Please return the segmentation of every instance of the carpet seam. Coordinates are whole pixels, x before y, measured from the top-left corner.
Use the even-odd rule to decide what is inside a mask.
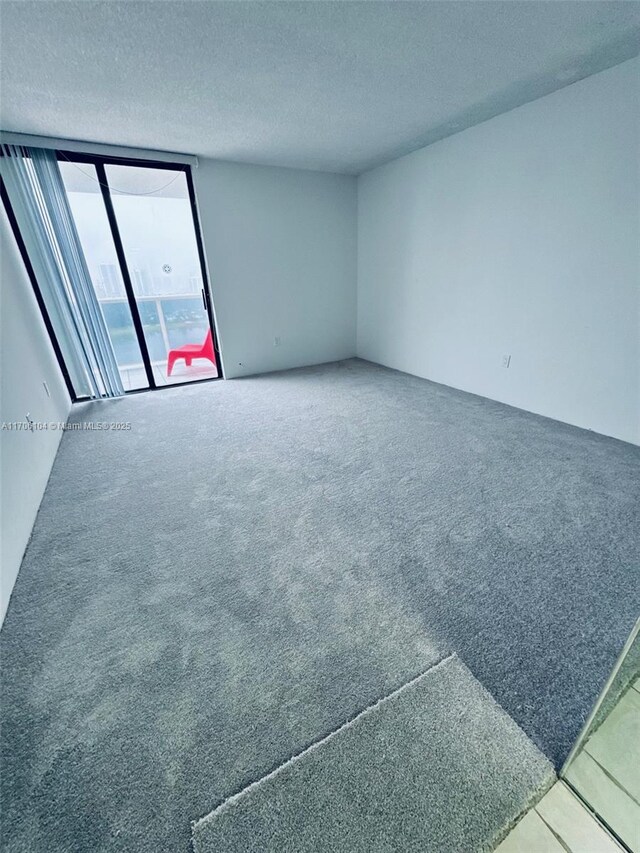
[[[297,763],[307,755],[315,751],[330,741],[339,733],[352,727],[356,722],[372,713],[384,704],[400,695],[429,674],[450,661],[458,658],[457,652],[453,652],[429,668],[378,699],[320,739],[314,742],[289,758],[271,771],[230,796],[212,810],[199,819],[191,822],[192,834],[201,826],[211,821],[217,815],[244,797],[250,792],[264,783],[280,774],[284,769]]]

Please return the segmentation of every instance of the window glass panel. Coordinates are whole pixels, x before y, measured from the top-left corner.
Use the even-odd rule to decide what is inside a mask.
[[[149,387],[112,236],[95,168],[92,164],[69,162],[61,159],[59,165],[68,198],[93,285],[101,306],[125,390],[136,390]]]
[[[218,373],[210,331],[209,317],[203,301],[203,283],[195,233],[194,220],[184,171],[132,166],[106,165],[107,178],[133,288],[137,299],[155,379],[159,385],[217,377]]]

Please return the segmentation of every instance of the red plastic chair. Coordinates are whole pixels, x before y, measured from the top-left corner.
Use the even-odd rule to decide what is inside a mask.
[[[176,360],[183,358],[189,368],[193,359],[202,358],[207,359],[217,366],[211,330],[209,330],[203,344],[188,344],[178,348],[168,351],[167,373],[170,377]]]

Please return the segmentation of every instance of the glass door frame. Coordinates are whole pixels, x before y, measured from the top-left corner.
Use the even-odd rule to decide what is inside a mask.
[[[148,383],[148,387],[126,391],[125,394],[133,394],[204,383],[224,378],[206,261],[191,168],[189,164],[138,158],[129,158],[56,149],[55,154],[58,162],[84,163],[93,165],[96,171],[131,315],[139,346]],[[162,385],[157,383],[154,376],[141,318],[128,266],[106,174],[106,165],[116,165],[184,172],[187,186],[201,275],[203,301],[212,335],[218,376],[196,379]],[[2,199],[29,276],[68,390],[73,402],[83,402],[90,398],[77,395],[72,383],[50,320],[25,246],[3,184],[2,189]]]
[[[627,657],[640,637],[640,617],[635,623],[612,670],[603,687],[571,750],[558,774],[558,778],[569,788],[615,839],[622,849],[631,852],[631,847],[621,838],[616,829],[599,811],[597,806],[590,802],[588,793],[581,789],[569,776],[573,762],[583,750],[589,738],[593,733],[598,716],[612,689]],[[606,720],[606,716],[596,724],[599,725]],[[609,708],[607,715],[613,709]]]

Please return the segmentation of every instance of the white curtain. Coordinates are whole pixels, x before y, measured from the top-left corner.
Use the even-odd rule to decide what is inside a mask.
[[[95,398],[123,396],[124,390],[103,314],[94,289],[70,208],[62,178],[54,151],[3,144],[0,161],[3,180],[46,306],[77,395]]]

